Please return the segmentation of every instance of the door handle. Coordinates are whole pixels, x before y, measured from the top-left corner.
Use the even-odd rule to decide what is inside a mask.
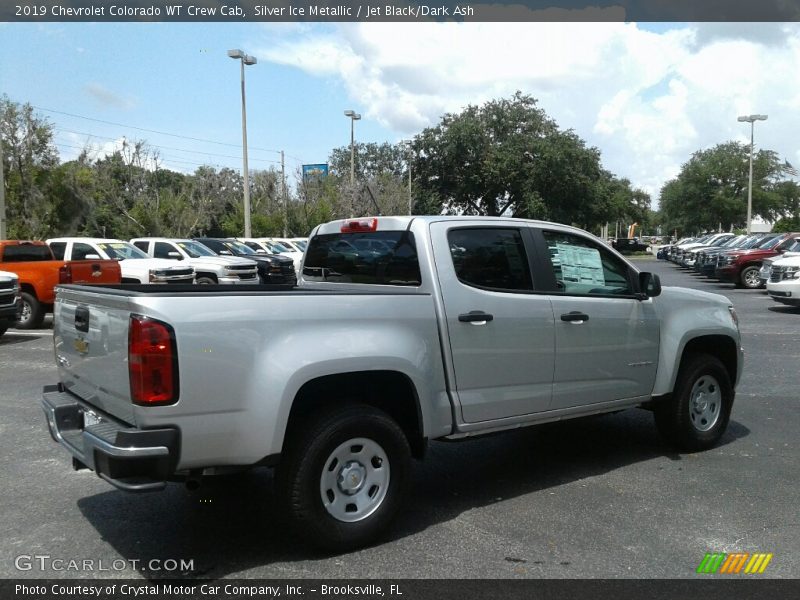
[[[470,311],[469,313],[461,314],[457,317],[460,322],[470,323],[473,325],[484,325],[488,322],[493,320],[493,315],[486,313],[482,311]]]
[[[579,324],[589,319],[589,316],[584,313],[577,311],[571,311],[571,312],[563,314],[560,317],[561,320],[565,322],[573,322],[571,323]]]

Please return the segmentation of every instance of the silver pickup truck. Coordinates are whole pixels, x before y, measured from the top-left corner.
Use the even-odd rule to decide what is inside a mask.
[[[658,276],[638,270],[622,256],[586,231],[551,223],[500,218],[454,217],[382,217],[331,222],[316,228],[309,241],[298,286],[290,288],[211,286],[61,286],[55,307],[54,342],[60,382],[44,388],[43,405],[51,435],[71,453],[75,468],[90,468],[110,484],[128,491],[159,490],[172,480],[195,486],[204,477],[256,466],[275,466],[276,495],[283,510],[312,543],[343,550],[369,543],[385,529],[400,506],[409,483],[411,458],[423,458],[429,440],[459,440],[492,432],[635,407],[651,409],[662,437],[682,452],[712,448],[726,430],[743,364],[737,315],[726,297],[682,288],[661,287]]]

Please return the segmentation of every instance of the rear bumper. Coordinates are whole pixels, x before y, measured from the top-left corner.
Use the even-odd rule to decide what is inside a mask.
[[[122,424],[103,413],[82,403],[74,396],[57,385],[50,385],[43,388],[42,404],[51,437],[65,448],[73,457],[76,468],[86,467],[96,472],[98,476],[119,489],[134,492],[156,491],[163,489],[174,472],[178,460],[180,436],[177,429],[169,428],[149,430],[142,430]]]

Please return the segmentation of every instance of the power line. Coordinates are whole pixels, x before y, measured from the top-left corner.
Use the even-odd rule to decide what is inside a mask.
[[[209,156],[229,158],[241,161],[242,156],[225,155],[185,149],[159,145],[147,142],[148,145],[156,148],[191,153]],[[75,131],[57,126],[56,129],[61,132],[70,133],[78,135],[83,135],[114,141],[120,139],[87,132]],[[280,164],[280,161],[261,158],[253,158],[252,160],[274,164]]]
[[[50,109],[34,105],[30,105],[34,108],[41,111],[73,117],[105,124],[132,129],[140,131],[195,141],[231,147],[239,147],[239,145],[227,143],[177,134],[156,130],[130,125],[94,118],[67,112]],[[252,149],[280,154],[280,150],[252,147]]]

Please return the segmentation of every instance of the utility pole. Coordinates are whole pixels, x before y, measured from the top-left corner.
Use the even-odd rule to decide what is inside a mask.
[[[284,219],[283,230],[283,237],[286,239],[287,235],[288,211],[287,204],[286,188],[285,177],[285,171],[284,152],[285,151],[281,150],[281,193],[283,204]]]
[[[7,239],[6,216],[5,193],[4,184],[4,169],[3,148],[2,139],[0,136],[0,239]]]

